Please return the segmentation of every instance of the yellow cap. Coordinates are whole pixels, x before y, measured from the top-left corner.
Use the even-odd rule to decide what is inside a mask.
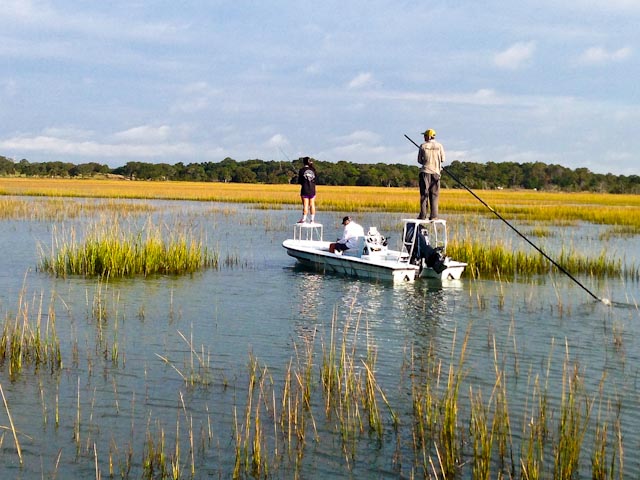
[[[428,129],[422,134],[427,136],[430,138],[432,138],[436,136],[436,134],[435,130],[431,129]]]

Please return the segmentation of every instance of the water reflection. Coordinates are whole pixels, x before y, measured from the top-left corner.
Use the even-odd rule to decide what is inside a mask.
[[[292,300],[294,307],[294,326],[295,336],[307,343],[313,342],[316,336],[321,317],[324,312],[325,299],[323,295],[323,284],[324,280],[321,274],[297,269],[293,269],[291,278],[293,286],[292,289]]]

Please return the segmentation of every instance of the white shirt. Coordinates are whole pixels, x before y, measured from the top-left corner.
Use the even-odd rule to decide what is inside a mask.
[[[362,226],[351,220],[347,225],[345,225],[342,237],[338,242],[344,244],[349,248],[353,248],[357,246],[357,237],[364,237],[364,231]]]

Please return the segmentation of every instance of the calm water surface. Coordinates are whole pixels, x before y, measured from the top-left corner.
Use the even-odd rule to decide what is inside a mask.
[[[18,377],[10,380],[7,364],[1,366],[0,379],[17,432],[24,461],[20,466],[4,405],[0,410],[0,478],[96,478],[97,469],[102,477],[144,477],[143,464],[164,433],[166,452],[181,459],[181,476],[188,479],[193,460],[196,478],[230,478],[236,455],[235,424],[243,421],[249,382],[249,362],[255,358],[278,402],[289,365],[303,364],[307,348],[314,352],[314,421],[300,459],[280,442],[277,456],[270,441],[269,467],[276,478],[419,478],[424,474],[416,464],[412,442],[411,366],[437,358],[444,370],[458,365],[467,332],[464,378],[460,392],[461,418],[458,426],[468,442],[469,388],[489,399],[496,380],[496,367],[505,372],[514,453],[519,456],[520,440],[535,376],[546,382],[553,422],[558,421],[565,365],[578,369],[586,396],[597,403],[602,397],[619,407],[625,445],[624,474],[637,477],[640,470],[634,451],[640,444],[638,367],[640,358],[640,321],[637,307],[609,308],[595,301],[566,277],[551,275],[529,281],[469,279],[442,285],[424,281],[396,286],[319,274],[299,268],[281,247],[298,215],[298,210],[258,210],[241,206],[178,202],[146,202],[156,207],[152,221],[185,224],[204,235],[209,246],[220,251],[223,267],[185,276],[124,279],[110,282],[78,278],[58,279],[37,271],[39,244],[47,248],[56,228],[76,226],[80,231],[89,220],[83,217],[62,222],[4,220],[0,234],[0,307],[7,320],[26,310],[35,323],[39,311],[44,326],[52,308],[65,366],[60,373],[26,366]],[[364,429],[346,450],[334,422],[327,419],[323,405],[319,375],[323,350],[329,347],[332,335],[352,348],[356,359],[366,358],[367,350],[377,352],[375,378],[401,422],[396,430],[383,403],[384,432],[381,439]],[[599,296],[634,305],[638,300],[639,286],[631,281],[579,279]],[[563,230],[561,238],[549,241],[549,249],[567,242],[599,253],[602,247],[596,226],[585,225]],[[376,225],[397,243],[400,215],[362,213],[358,218],[364,226]],[[618,239],[607,247],[630,263],[639,257],[638,238]],[[340,235],[339,213],[317,216],[325,225],[325,239]],[[583,447],[581,474],[589,478],[591,447]],[[181,376],[197,372],[210,382],[187,386]],[[450,230],[464,229],[462,219],[450,218]],[[274,422],[266,413],[263,423],[271,435]],[[149,218],[145,213],[130,221],[142,224]],[[96,318],[97,307],[106,313],[103,319]],[[502,226],[486,221],[490,231]],[[544,474],[551,477],[551,458]],[[273,406],[274,397],[260,400]],[[461,476],[472,477],[468,467]]]

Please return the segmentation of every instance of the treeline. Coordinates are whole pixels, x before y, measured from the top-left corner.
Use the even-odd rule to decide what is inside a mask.
[[[115,168],[93,162],[76,165],[60,161],[32,163],[25,159],[16,162],[0,155],[0,175],[5,176],[83,178],[117,176],[132,180],[159,180],[280,184],[297,183],[297,172],[301,165],[301,161],[265,161],[257,159],[242,161],[226,158],[222,161],[184,164],[129,162],[123,166]],[[571,169],[558,165],[549,165],[539,162],[522,164],[511,162],[500,163],[490,162],[485,164],[453,161],[446,169],[466,186],[473,189],[492,189],[509,188],[566,191],[584,191],[640,194],[640,177],[636,175],[629,176],[593,173],[585,168]],[[325,185],[406,187],[417,187],[418,166],[401,164],[359,164],[343,161],[335,163],[314,160],[318,173],[318,183]],[[442,187],[447,188],[462,188],[448,174],[442,176]]]

